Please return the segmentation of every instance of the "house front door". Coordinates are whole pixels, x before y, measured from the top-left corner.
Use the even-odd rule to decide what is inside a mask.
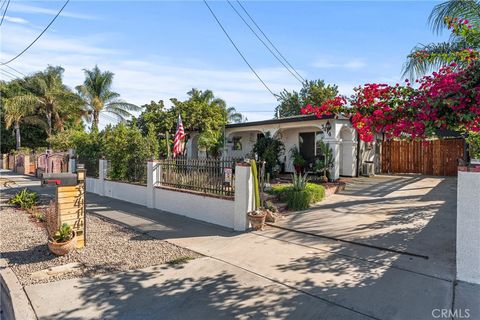
[[[300,153],[302,156],[306,161],[306,166],[309,167],[311,163],[313,165],[315,158],[315,132],[306,132],[304,133],[300,133],[299,136],[299,149]]]

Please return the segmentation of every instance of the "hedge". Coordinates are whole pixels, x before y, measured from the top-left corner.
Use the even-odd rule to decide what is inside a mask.
[[[276,185],[272,186],[270,193],[276,195],[280,201],[285,201],[290,209],[297,210],[302,210],[308,208],[312,204],[316,203],[322,200],[325,196],[325,190],[323,186],[317,184],[311,183],[307,183],[305,190],[299,191],[294,191],[292,185],[284,184]]]

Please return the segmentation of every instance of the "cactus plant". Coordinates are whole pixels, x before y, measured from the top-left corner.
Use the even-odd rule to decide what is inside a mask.
[[[255,160],[251,160],[250,165],[251,163],[251,171],[254,184],[254,203],[255,205],[254,210],[258,210],[260,207],[260,196],[258,178],[256,161]]]

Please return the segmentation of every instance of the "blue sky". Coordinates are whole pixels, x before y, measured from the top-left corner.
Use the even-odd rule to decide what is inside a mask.
[[[115,73],[114,88],[127,101],[139,104],[162,99],[166,101],[172,97],[185,98],[187,91],[193,87],[211,90],[247,116],[250,121],[271,118],[276,104],[275,100],[254,76],[236,52],[201,1],[176,2],[158,1],[77,1],[73,0],[45,35],[25,54],[10,65],[25,74],[43,69],[49,64],[65,67],[65,82],[73,87],[83,81],[82,68],[91,68],[96,64]],[[313,1],[305,2],[249,1],[243,3],[252,16],[292,65],[307,79],[323,79],[328,83],[337,84],[342,94],[350,94],[353,87],[363,83],[374,82],[394,83],[401,81],[401,67],[413,45],[444,40],[448,35],[439,36],[432,33],[426,24],[428,15],[437,1]],[[300,84],[279,64],[246,27],[226,1],[210,1],[210,5],[249,61],[273,91],[299,89]],[[64,2],[56,1],[12,1],[1,29],[1,60],[4,61],[27,46],[51,19]],[[111,120],[103,117],[103,125]],[[2,79],[9,78],[2,72]]]

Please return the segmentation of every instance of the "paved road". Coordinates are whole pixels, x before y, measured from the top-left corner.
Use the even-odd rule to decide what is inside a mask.
[[[154,267],[123,274],[113,274],[96,277],[59,281],[52,284],[30,286],[25,289],[40,319],[78,319],[101,318],[138,319],[269,318],[312,319],[434,319],[431,312],[437,309],[470,308],[471,319],[480,319],[480,287],[461,283],[455,287],[450,271],[438,260],[421,258],[274,228],[270,228],[262,232],[238,233],[167,213],[120,201],[88,194],[88,212],[110,218],[156,237],[199,252],[206,256],[176,268]],[[440,228],[436,231],[447,237],[455,237],[446,233],[450,231]],[[421,228],[429,228],[430,222]]]

